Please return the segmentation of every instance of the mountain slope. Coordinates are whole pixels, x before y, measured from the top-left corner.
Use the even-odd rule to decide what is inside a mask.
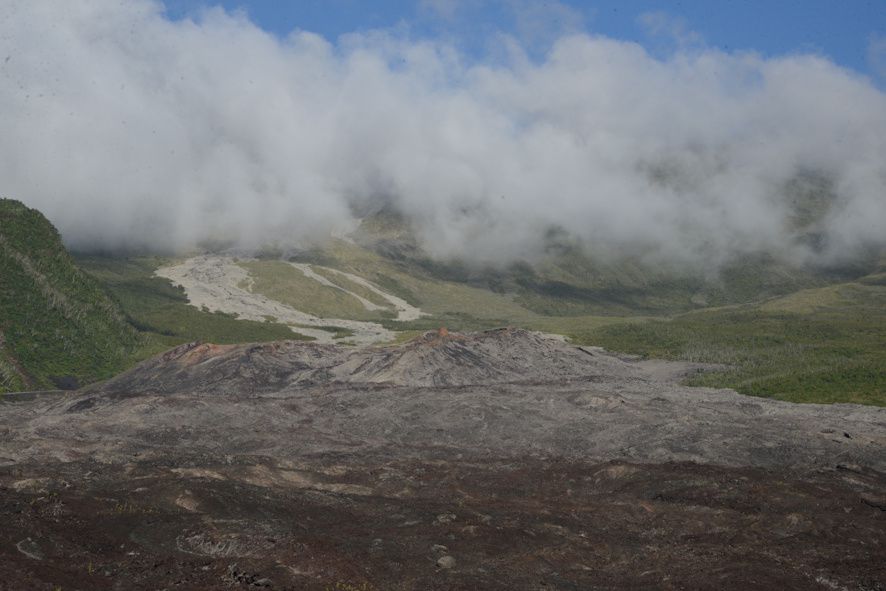
[[[848,402],[886,406],[886,295],[885,266],[878,271],[856,281],[799,291],[760,303],[700,310],[668,318],[585,329],[578,327],[569,334],[574,342],[587,343],[647,357],[721,364],[722,370],[691,378],[688,384],[732,388],[744,394],[777,398],[794,402]]]
[[[11,199],[0,199],[0,392],[29,389],[77,387],[81,383],[106,377],[123,367],[141,341],[138,333],[126,320],[119,308],[105,293],[95,280],[80,270],[65,249],[55,228],[41,213]]]
[[[614,315],[668,315],[713,306],[748,303],[807,289],[858,279],[872,272],[876,267],[879,251],[859,252],[854,260],[828,264],[824,261],[790,262],[790,257],[780,257],[765,251],[739,254],[714,266],[662,261],[639,254],[598,253],[563,230],[552,228],[548,234],[544,252],[532,260],[519,261],[506,265],[484,265],[456,259],[437,260],[422,249],[409,220],[388,208],[364,217],[350,245],[338,245],[313,254],[317,263],[333,266],[366,266],[367,256],[353,253],[358,246],[378,256],[381,261],[369,268],[393,267],[404,274],[437,282],[461,284],[508,296],[509,301],[534,314],[547,316]],[[807,211],[811,206],[796,213],[803,229],[813,227],[818,214]],[[817,194],[810,195],[798,189],[796,198],[799,204],[807,205]]]

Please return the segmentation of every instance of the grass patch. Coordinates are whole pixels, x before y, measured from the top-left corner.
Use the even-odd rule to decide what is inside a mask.
[[[343,275],[327,268],[316,266],[311,266],[314,272],[346,290],[363,298],[376,305],[389,309],[392,304],[375,292],[362,285],[355,282]]]
[[[521,322],[539,316],[517,303],[509,296],[459,282],[442,280],[431,276],[421,269],[408,264],[400,264],[370,251],[344,241],[333,241],[326,250],[329,266],[346,271],[367,279],[385,291],[401,298],[437,319],[455,321],[466,326],[473,324],[476,328],[493,325]],[[404,329],[420,330],[440,327],[439,321],[432,318],[400,325]]]
[[[543,332],[564,335],[571,340],[581,340],[581,335],[585,335],[590,332],[607,326],[638,323],[646,321],[648,317],[636,316],[632,317],[626,316],[600,316],[587,315],[583,316],[560,316],[538,317],[526,323],[523,327]]]
[[[130,323],[144,333],[152,335],[146,346],[148,351],[195,340],[224,344],[292,339],[310,339],[292,332],[287,326],[270,321],[262,322],[238,319],[232,315],[219,312],[207,312],[189,305],[183,289],[172,284],[169,280],[154,276],[154,270],[170,261],[154,257],[121,258],[82,256],[78,258],[79,265],[102,284],[122,309]]]
[[[249,272],[252,281],[250,285],[251,291],[288,305],[300,311],[323,318],[338,318],[371,321],[378,321],[385,317],[384,311],[369,311],[354,297],[338,289],[325,285],[305,275],[298,269],[284,261],[272,260],[258,260],[238,263]]]
[[[414,339],[423,335],[427,331],[411,330],[407,330],[396,333],[395,339],[391,342],[385,344],[392,345],[398,345],[406,343]]]
[[[577,330],[573,336],[576,341],[603,346],[607,349],[651,357],[712,363],[727,364],[727,369],[697,376],[686,382],[691,385],[734,388],[741,393],[790,401],[824,403],[847,402],[886,406],[886,287],[856,283],[810,290],[759,305],[693,312],[665,320],[612,324]]]
[[[356,334],[353,330],[341,326],[325,325],[318,326],[298,325],[294,325],[294,326],[308,329],[321,330],[333,333],[333,339],[342,339],[352,337]]]

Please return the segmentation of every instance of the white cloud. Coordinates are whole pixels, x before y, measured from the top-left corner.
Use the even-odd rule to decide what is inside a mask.
[[[691,28],[685,18],[674,16],[662,11],[653,11],[642,13],[637,20],[649,35],[666,38],[673,42],[679,47],[684,47],[703,44],[704,40],[702,36]]]
[[[556,0],[503,0],[514,16],[516,33],[523,44],[530,47],[547,47],[560,36],[573,33],[581,29],[583,22],[583,16],[578,10]]]
[[[158,4],[144,0],[62,3],[32,0],[4,5],[0,28],[0,190],[46,212],[73,246],[188,248],[202,240],[225,238],[250,248],[272,240],[290,244],[315,238],[350,220],[351,206],[385,196],[418,220],[426,246],[438,254],[504,261],[537,253],[551,225],[580,237],[597,252],[646,253],[677,260],[715,262],[734,253],[765,249],[798,254],[787,225],[788,206],[779,189],[801,170],[822,170],[831,176],[841,197],[822,230],[841,253],[886,237],[886,96],[863,79],[818,57],[795,56],[771,59],[696,49],[660,61],[635,44],[579,34],[559,38],[541,64],[525,59],[512,47],[513,63],[468,66],[453,48],[433,42],[412,42],[382,33],[353,35],[335,45],[307,32],[282,41],[256,28],[244,17],[211,10],[198,21],[169,22]]]

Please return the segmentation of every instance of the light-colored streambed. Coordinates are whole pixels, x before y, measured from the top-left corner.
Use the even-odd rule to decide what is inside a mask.
[[[250,274],[231,257],[216,255],[202,255],[190,258],[180,263],[158,269],[156,275],[170,280],[184,289],[190,304],[196,307],[235,315],[243,320],[266,321],[271,317],[277,322],[287,325],[296,333],[311,337],[322,343],[343,342],[366,344],[393,341],[396,333],[375,322],[320,317],[309,314],[240,286],[251,284]],[[322,268],[346,278],[370,290],[390,303],[397,312],[397,319],[402,321],[415,320],[425,313],[399,298],[385,292],[370,282],[358,276],[333,269]],[[384,308],[336,284],[314,271],[309,264],[290,263],[307,277],[351,295],[369,310],[379,310]],[[336,340],[334,332],[324,327],[338,327],[352,331],[354,335]]]

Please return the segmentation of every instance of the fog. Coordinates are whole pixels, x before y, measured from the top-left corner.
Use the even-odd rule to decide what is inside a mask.
[[[725,53],[693,42],[661,58],[635,44],[584,33],[561,35],[541,57],[527,52],[516,39],[501,34],[489,59],[476,61],[444,42],[410,38],[407,30],[353,34],[331,41],[301,30],[282,40],[262,31],[244,16],[213,9],[195,20],[169,21],[160,4],[142,0],[6,1],[0,7],[0,192],[44,211],[72,248],[189,250],[213,241],[253,250],[267,244],[304,245],[355,226],[355,215],[388,204],[413,220],[423,245],[432,255],[495,263],[534,257],[543,251],[552,228],[575,239],[600,256],[640,256],[655,260],[716,264],[739,254],[764,251],[795,260],[849,258],[865,247],[886,242],[886,95],[864,77],[811,54],[765,58],[752,53]],[[815,201],[819,219],[810,227],[796,220],[797,179],[833,198]],[[814,252],[801,234],[817,233]]]

